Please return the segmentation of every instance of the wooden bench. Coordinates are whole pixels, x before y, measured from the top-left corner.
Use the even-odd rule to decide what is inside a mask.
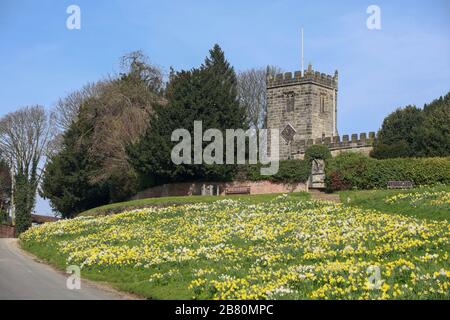
[[[250,194],[250,186],[239,186],[235,187],[229,187],[225,189],[225,194]]]
[[[414,188],[414,183],[411,181],[388,181],[387,186],[388,189],[403,189]]]

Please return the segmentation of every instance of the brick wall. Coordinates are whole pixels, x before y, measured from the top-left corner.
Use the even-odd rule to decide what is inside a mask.
[[[15,236],[15,227],[8,225],[0,224],[0,238],[14,238]]]
[[[138,193],[133,199],[140,199],[173,196],[179,196],[202,195],[202,185],[206,186],[213,185],[219,187],[219,195],[225,195],[225,190],[227,187],[244,186],[250,186],[250,194],[259,194],[282,193],[308,191],[307,183],[281,183],[265,180],[263,181],[245,181],[223,182],[192,182],[167,184],[147,189]]]

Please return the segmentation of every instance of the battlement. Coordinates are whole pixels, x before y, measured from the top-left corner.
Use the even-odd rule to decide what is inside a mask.
[[[338,71],[335,72],[334,76],[329,75],[322,73],[313,70],[310,63],[307,70],[304,71],[303,76],[301,71],[295,71],[293,75],[292,72],[287,72],[283,74],[278,74],[275,76],[270,76],[268,73],[267,80],[267,88],[290,85],[309,83],[313,82],[318,84],[337,89],[338,85]]]
[[[292,154],[304,154],[307,148],[311,146],[311,145],[320,144],[326,145],[331,151],[346,151],[344,150],[363,148],[372,147],[376,139],[376,135],[375,132],[369,132],[368,134],[364,133],[347,135],[342,135],[342,141],[340,136],[329,137],[313,139],[305,139],[294,141],[292,147]]]

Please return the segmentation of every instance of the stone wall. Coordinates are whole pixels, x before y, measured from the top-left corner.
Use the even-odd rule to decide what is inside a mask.
[[[333,136],[337,135],[337,99],[338,77],[337,70],[334,76],[328,75],[313,71],[310,65],[303,75],[299,71],[295,72],[293,77],[291,72],[280,74],[272,78],[267,78],[267,97],[268,109],[267,120],[269,129],[278,129],[281,135],[280,140],[280,159],[288,159],[292,153],[292,147],[297,141],[305,139],[315,139],[327,136]],[[284,137],[282,131],[290,125],[295,131],[291,145]]]
[[[295,142],[292,147],[292,153],[294,159],[303,159],[304,154],[307,148],[312,145],[317,144],[321,144],[326,145],[329,149],[332,155],[335,156],[343,152],[357,152],[369,155],[373,149],[373,145],[376,139],[375,132],[369,132],[368,134],[364,133],[347,135],[343,135],[341,140],[341,136],[328,137],[321,139],[315,139],[299,140]]]
[[[137,195],[132,198],[135,200],[140,199],[173,196],[183,196],[202,195],[202,190],[209,186],[214,186],[214,194],[217,194],[217,187],[218,189],[218,194],[224,197],[226,188],[231,187],[246,186],[250,187],[250,194],[259,194],[282,193],[308,191],[308,187],[306,183],[284,183],[274,182],[267,180],[261,181],[245,181],[223,182],[191,182],[166,184],[147,189],[138,193]]]

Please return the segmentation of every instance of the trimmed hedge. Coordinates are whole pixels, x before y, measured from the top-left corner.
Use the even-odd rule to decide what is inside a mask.
[[[268,180],[278,182],[294,183],[295,182],[306,182],[309,178],[311,167],[307,161],[303,160],[284,160],[279,162],[279,169],[276,175],[269,176],[261,175],[260,171],[261,165],[252,165],[240,166],[238,173],[235,178],[238,180],[249,180],[253,181]],[[265,167],[269,165],[264,165]]]
[[[253,181],[268,180],[276,182],[294,183],[299,182],[304,182],[308,181],[311,171],[311,163],[313,159],[321,159],[326,160],[331,158],[331,154],[327,146],[323,145],[312,145],[305,152],[304,160],[293,159],[291,160],[283,160],[279,162],[279,170],[275,175],[269,176],[265,176],[260,174],[261,165],[252,165],[240,166],[237,174],[235,178],[237,180],[249,180]]]
[[[450,184],[450,157],[420,158],[400,158],[380,160],[374,159],[358,153],[344,153],[326,161],[325,169],[326,173],[326,183],[328,191],[333,191],[349,189],[363,189],[386,188],[388,181],[398,180],[399,181],[412,181],[417,185]]]
[[[332,158],[331,152],[330,152],[329,148],[325,145],[319,144],[309,146],[305,152],[304,158],[307,162],[311,164],[314,159],[319,159],[326,160]]]

